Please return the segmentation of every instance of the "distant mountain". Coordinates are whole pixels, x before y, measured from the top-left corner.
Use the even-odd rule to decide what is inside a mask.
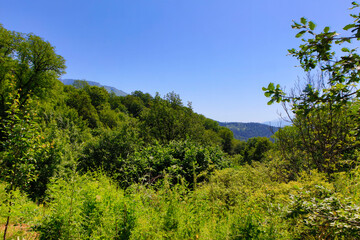
[[[289,121],[288,121],[281,119],[276,119],[278,120],[274,120],[261,123],[264,124],[274,127],[283,127],[292,125],[293,124]]]
[[[128,95],[128,94],[114,87],[103,85],[100,84],[100,83],[92,81],[86,81],[90,86],[94,86],[103,87],[110,93],[113,92],[118,96],[124,96]],[[73,85],[74,81],[78,80],[76,79],[60,79],[61,82],[66,85]]]
[[[264,137],[271,138],[271,136],[280,128],[278,127],[273,127],[265,124],[259,123],[249,122],[251,123],[231,122],[219,122],[219,125],[222,126],[229,128],[234,134],[234,138],[245,141],[253,137]]]

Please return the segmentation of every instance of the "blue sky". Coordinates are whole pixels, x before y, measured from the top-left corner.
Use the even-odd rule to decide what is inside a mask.
[[[260,0],[256,1],[226,0],[63,0],[9,0],[2,2],[0,10],[0,22],[6,29],[27,33],[31,32],[43,38],[56,47],[56,51],[66,59],[67,73],[61,78],[84,79],[115,87],[129,93],[138,90],[152,94],[159,92],[162,96],[171,91],[178,93],[185,103],[190,100],[195,111],[218,121],[264,122],[278,118],[277,112],[281,111],[281,105],[268,106],[261,88],[271,82],[279,83],[288,89],[292,87],[297,79],[303,76],[302,70],[295,67],[298,61],[287,55],[287,49],[297,47],[301,41],[295,38],[296,31],[291,29],[292,20],[298,20],[303,16],[315,22],[320,29],[328,25],[334,30],[339,30],[352,20],[347,9],[351,6],[351,0]]]

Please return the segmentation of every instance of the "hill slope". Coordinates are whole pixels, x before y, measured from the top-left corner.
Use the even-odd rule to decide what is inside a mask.
[[[100,84],[100,83],[92,81],[86,81],[90,86],[94,86],[103,87],[110,93],[113,92],[118,96],[124,96],[128,95],[128,94],[114,87],[103,85]],[[66,85],[73,85],[74,81],[78,79],[60,79],[61,82]]]
[[[219,125],[222,126],[229,128],[234,134],[234,138],[245,141],[253,137],[266,137],[270,138],[279,128],[280,127],[272,127],[268,125],[264,124],[251,122],[252,123],[231,122],[219,122]]]

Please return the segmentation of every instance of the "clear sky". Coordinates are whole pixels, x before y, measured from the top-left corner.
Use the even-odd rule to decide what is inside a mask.
[[[337,31],[351,21],[349,8],[353,0],[183,0],[7,0],[2,2],[0,9],[0,22],[7,29],[25,33],[31,32],[43,38],[56,47],[56,51],[66,59],[67,73],[61,78],[84,79],[115,87],[128,93],[138,90],[154,95],[157,91],[162,96],[171,91],[178,93],[185,103],[190,100],[195,111],[215,120],[221,121],[262,122],[279,118],[276,112],[281,110],[281,105],[269,106],[261,88],[271,82],[279,83],[289,89],[303,73],[296,66],[298,61],[287,55],[287,49],[297,47],[301,41],[295,38],[296,31],[291,29],[292,20],[298,20],[303,16],[315,22],[321,30],[325,25]]]

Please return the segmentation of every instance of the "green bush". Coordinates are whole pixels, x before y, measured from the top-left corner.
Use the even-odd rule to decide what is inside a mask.
[[[301,238],[319,237],[323,239],[359,239],[360,235],[360,208],[352,202],[350,198],[341,199],[341,196],[330,190],[317,184],[314,188],[307,191],[300,191],[296,194],[291,196],[291,201],[288,212],[287,218],[292,219],[296,227],[294,230],[298,235]]]
[[[0,182],[0,225],[3,226],[10,214],[10,219],[7,236],[9,239],[14,238],[26,236],[26,230],[30,230],[28,226],[32,225],[41,218],[41,212],[40,207],[31,201],[26,195],[18,190],[14,190],[10,192],[5,189],[9,188],[8,184]],[[4,228],[0,228],[0,236],[3,236],[4,232]]]
[[[40,235],[40,239],[129,239],[131,229],[133,226],[133,219],[132,215],[133,209],[131,204],[126,201],[123,191],[118,189],[110,180],[100,174],[75,176],[68,180],[57,179],[49,185],[49,190],[48,213],[39,223],[36,228]]]

